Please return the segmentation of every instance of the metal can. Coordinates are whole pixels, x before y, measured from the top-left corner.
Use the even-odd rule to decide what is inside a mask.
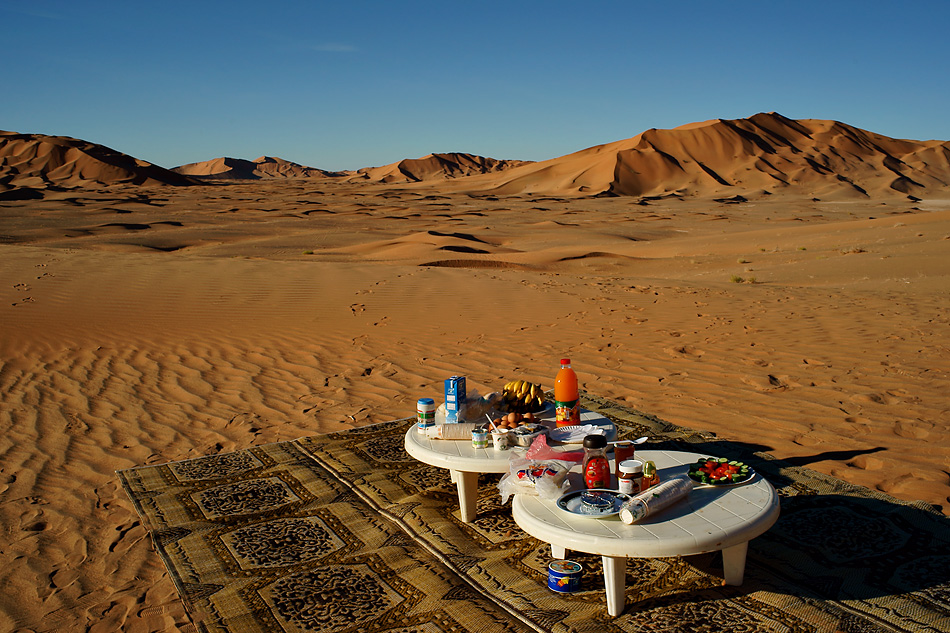
[[[488,442],[488,432],[483,428],[477,428],[472,431],[472,443],[474,448],[487,448]]]
[[[564,560],[555,560],[550,563],[548,567],[548,587],[553,591],[561,593],[571,593],[579,590],[581,586],[582,572],[582,566],[578,563],[574,561]]]
[[[434,399],[430,398],[420,398],[417,402],[417,431],[423,435],[430,427],[434,426],[435,420],[435,413],[436,407]]]

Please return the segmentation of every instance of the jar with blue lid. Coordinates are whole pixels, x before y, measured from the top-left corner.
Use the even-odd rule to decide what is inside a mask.
[[[436,407],[434,399],[430,398],[420,398],[417,402],[417,431],[421,434],[425,434],[429,429],[435,425],[435,415]]]

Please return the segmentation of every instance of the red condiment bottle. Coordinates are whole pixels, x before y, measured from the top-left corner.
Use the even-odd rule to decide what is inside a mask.
[[[611,471],[609,461],[606,455],[607,439],[602,435],[589,435],[584,438],[583,445],[585,453],[582,470],[586,489],[605,489],[610,488],[611,480]]]
[[[561,360],[561,367],[556,377],[554,391],[556,414],[556,426],[559,427],[576,425],[580,423],[580,415],[578,381],[577,376],[572,368],[570,359],[565,358]]]

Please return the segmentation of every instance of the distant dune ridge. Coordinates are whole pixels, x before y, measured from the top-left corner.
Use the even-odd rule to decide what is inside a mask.
[[[41,197],[44,189],[62,187],[69,188],[124,183],[140,185],[191,185],[197,181],[145,161],[137,159],[102,145],[68,137],[0,131],[0,199],[25,199]]]
[[[203,179],[217,179],[252,180],[268,178],[300,178],[333,177],[346,175],[350,172],[330,172],[316,168],[306,166],[279,158],[266,156],[262,156],[252,161],[236,158],[224,157],[180,166],[172,168],[174,172],[194,178]]]
[[[0,197],[41,197],[44,188],[118,183],[183,185],[211,179],[342,178],[355,182],[403,184],[443,181],[454,190],[497,195],[543,194],[585,196],[684,197],[722,197],[737,200],[785,191],[825,199],[860,199],[898,196],[927,197],[950,186],[950,142],[894,139],[835,121],[812,119],[793,120],[773,112],[735,120],[716,119],[663,130],[650,129],[628,139],[593,147],[542,162],[501,160],[462,153],[434,154],[352,172],[332,172],[266,156],[251,161],[224,157],[167,170],[93,143],[68,138],[0,132]]]
[[[385,166],[359,169],[358,178],[376,182],[387,183],[414,182],[463,177],[481,174],[494,174],[524,165],[532,164],[528,161],[495,159],[464,153],[436,153],[416,159],[405,159]]]

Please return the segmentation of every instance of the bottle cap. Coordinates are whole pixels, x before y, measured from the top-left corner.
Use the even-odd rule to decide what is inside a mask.
[[[607,445],[607,441],[606,436],[602,435],[587,435],[583,441],[583,448],[605,448]]]
[[[623,460],[619,465],[619,471],[623,473],[641,473],[643,469],[643,463],[638,460]]]
[[[422,398],[418,399],[417,404],[422,405],[433,405],[435,404],[434,399],[430,398]]]
[[[560,362],[561,362],[562,365],[567,365],[571,364],[571,360],[568,358],[562,358]]]

